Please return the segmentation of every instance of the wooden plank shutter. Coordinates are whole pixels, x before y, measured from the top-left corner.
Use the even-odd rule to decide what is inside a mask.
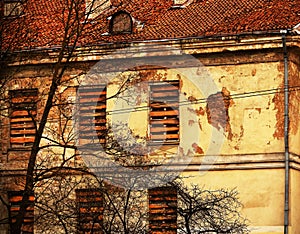
[[[26,210],[25,217],[23,222],[22,229],[21,229],[23,234],[30,234],[34,232],[34,196],[33,194],[29,197],[28,206]],[[23,193],[23,191],[9,191],[8,193],[8,197],[10,205],[10,221],[13,225],[16,221],[16,217],[20,209],[20,205],[22,201]]]
[[[158,82],[150,83],[150,140],[153,142],[165,143],[178,144],[179,140],[179,81],[169,81],[167,82]]]
[[[34,141],[36,132],[35,121],[36,116],[37,112],[37,97],[38,93],[37,89],[29,89],[27,90],[16,90],[10,91],[11,112],[10,115],[10,140],[11,148],[18,148],[31,147]]]
[[[91,144],[98,143],[105,144],[106,128],[106,87],[103,85],[96,85],[94,86],[87,86],[79,88],[79,107],[80,117],[79,136],[81,144]]]
[[[151,234],[177,234],[177,192],[175,188],[168,186],[165,187],[153,188],[148,190],[149,202],[149,229]]]
[[[103,233],[102,229],[103,223],[103,214],[104,210],[103,205],[103,193],[98,189],[77,189],[76,192],[76,199],[78,207],[78,230],[80,234],[90,233],[99,234]]]

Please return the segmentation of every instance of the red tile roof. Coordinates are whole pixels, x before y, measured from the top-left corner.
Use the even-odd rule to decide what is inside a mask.
[[[292,28],[300,22],[300,4],[298,0],[208,0],[204,3],[194,3],[183,9],[170,9],[156,21],[154,25],[146,26],[145,31],[147,37],[154,38],[169,38],[188,37],[210,35],[246,33],[256,31],[268,31]]]
[[[292,28],[300,22],[300,7],[299,0],[192,0],[194,2],[183,8],[174,8],[173,4],[173,0],[114,0],[114,6],[104,12],[96,18],[89,21],[80,40],[80,45],[105,43],[110,42],[122,42],[157,39],[166,39],[208,36],[227,34],[248,33],[255,31],[261,31],[261,32]],[[65,26],[67,19],[67,10],[64,4],[68,1],[62,0],[28,0],[24,15],[18,19],[12,20],[11,27],[2,29],[6,44],[16,48],[49,47],[60,45],[60,41],[64,33]],[[109,35],[109,17],[120,10],[130,13],[135,20],[133,34]],[[85,0],[80,0],[82,3],[79,14],[84,14],[84,4]],[[137,21],[144,25],[138,30],[136,27]],[[72,25],[75,25],[79,22],[71,18]],[[5,19],[5,24],[12,19]],[[80,25],[83,25],[81,20]]]

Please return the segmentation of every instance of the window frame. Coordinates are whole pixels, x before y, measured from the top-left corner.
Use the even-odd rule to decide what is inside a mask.
[[[148,209],[149,215],[148,219],[149,223],[149,233],[163,233],[176,234],[177,232],[178,225],[177,221],[178,217],[177,211],[178,205],[178,192],[175,186],[164,186],[162,187],[157,187],[148,189]]]

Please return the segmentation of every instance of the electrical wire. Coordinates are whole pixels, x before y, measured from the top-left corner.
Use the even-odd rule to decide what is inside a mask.
[[[223,99],[233,100],[238,99],[249,98],[253,97],[264,96],[273,94],[277,94],[284,93],[285,88],[281,87],[283,88],[276,88],[264,90],[254,91],[229,95],[228,97],[223,97]],[[132,107],[116,110],[112,110],[107,112],[107,115],[118,114],[124,114],[129,113],[149,110],[150,106],[142,106],[140,107]],[[207,102],[207,98],[201,98],[191,101],[187,100],[185,101],[178,102],[178,107],[182,106],[196,104],[203,104]],[[290,86],[289,89],[290,93],[295,91],[300,90],[300,86]]]
[[[223,101],[225,99],[231,100],[249,98],[254,97],[265,96],[267,95],[284,93],[285,89],[284,87],[280,87],[282,88],[277,88],[262,90],[248,92],[233,94],[223,97]],[[116,110],[107,111],[106,114],[107,115],[120,114],[124,114],[138,112],[143,111],[147,111],[151,108],[148,106],[141,106],[139,107],[132,107]],[[191,101],[187,100],[179,102],[178,103],[178,107],[183,106],[197,104],[202,104],[207,103],[207,98],[201,98]],[[300,90],[300,86],[291,86],[288,88],[289,92],[294,92]],[[3,127],[6,124],[2,124]]]

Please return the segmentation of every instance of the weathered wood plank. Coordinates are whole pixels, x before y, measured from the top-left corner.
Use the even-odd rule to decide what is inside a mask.
[[[179,115],[179,111],[177,110],[168,110],[166,111],[151,111],[150,116],[153,117],[162,117],[177,116]]]

